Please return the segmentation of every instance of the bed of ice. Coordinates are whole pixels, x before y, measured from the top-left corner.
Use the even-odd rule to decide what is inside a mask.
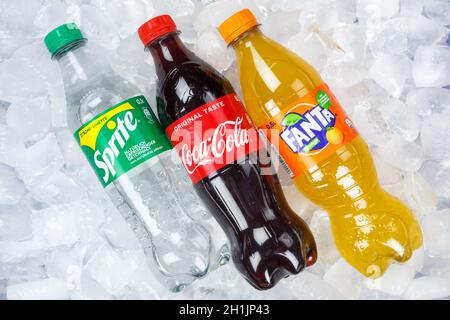
[[[166,298],[223,299],[444,299],[450,297],[450,90],[450,49],[448,40],[450,20],[450,1],[446,0],[156,0],[54,0],[0,0],[0,299],[147,299]],[[286,279],[269,292],[259,292],[251,288],[229,264],[190,286],[181,294],[167,293],[155,280],[144,262],[143,253],[132,233],[111,204],[65,127],[65,98],[58,66],[51,61],[42,40],[47,31],[63,23],[76,21],[90,41],[90,45],[98,47],[119,73],[137,84],[153,105],[155,76],[151,59],[143,50],[135,31],[144,21],[159,13],[170,13],[177,23],[184,39],[195,52],[225,74],[238,88],[236,67],[233,50],[227,49],[215,28],[230,14],[245,6],[251,8],[261,21],[265,32],[311,62],[329,83],[371,147],[381,181],[385,188],[412,207],[423,228],[425,245],[407,264],[393,264],[383,277],[377,280],[366,280],[340,258],[333,243],[327,215],[306,201],[298,201],[298,193],[286,182],[286,194],[297,201],[292,205],[310,225],[317,239],[320,258],[315,266],[297,276]]]

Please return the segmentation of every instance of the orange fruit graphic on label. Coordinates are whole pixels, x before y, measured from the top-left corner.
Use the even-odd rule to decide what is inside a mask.
[[[342,131],[335,127],[328,127],[327,130],[326,137],[329,142],[330,143],[334,145],[338,145],[342,143],[344,140],[344,135],[342,132]]]

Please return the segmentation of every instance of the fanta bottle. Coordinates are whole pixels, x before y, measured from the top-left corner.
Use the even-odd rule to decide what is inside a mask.
[[[403,262],[409,259],[413,251],[422,245],[422,235],[420,227],[411,211],[400,201],[383,190],[379,184],[373,162],[367,146],[331,91],[311,65],[290,51],[264,35],[260,30],[256,17],[246,9],[233,15],[220,25],[219,30],[224,40],[236,50],[241,85],[247,110],[254,123],[275,147],[299,190],[312,201],[328,211],[336,244],[342,256],[359,271],[368,277],[375,278],[383,274],[393,260]]]

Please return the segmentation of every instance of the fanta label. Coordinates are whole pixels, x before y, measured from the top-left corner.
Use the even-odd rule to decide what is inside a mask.
[[[74,135],[76,139],[103,186],[107,186],[123,174],[151,158],[165,151],[170,150],[171,146],[146,100],[143,96],[137,96],[111,107],[88,122],[78,129]]]
[[[247,114],[243,105],[236,94],[229,94],[195,109],[176,121],[166,128],[166,133],[181,159],[183,164],[194,184],[211,174],[259,149],[258,132],[253,126]]]
[[[287,165],[289,172],[293,178],[304,172],[314,165],[319,164],[358,135],[357,131],[352,122],[342,108],[339,103],[326,84],[322,85],[310,92],[279,112],[269,120],[260,126],[260,130],[275,147],[279,152],[283,163]]]

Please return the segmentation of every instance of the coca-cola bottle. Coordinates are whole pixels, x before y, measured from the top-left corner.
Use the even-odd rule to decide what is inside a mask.
[[[228,80],[186,48],[180,39],[175,23],[167,14],[149,20],[139,28],[139,35],[146,48],[154,58],[158,80],[157,93],[158,113],[163,126],[172,144],[177,151],[197,191],[228,236],[232,249],[232,256],[236,266],[250,284],[259,289],[267,289],[272,287],[281,279],[291,274],[296,274],[315,262],[317,257],[314,239],[307,225],[291,210],[283,196],[277,176],[273,174],[262,176],[261,155],[268,154],[258,141],[258,133],[249,119],[243,106]]]

